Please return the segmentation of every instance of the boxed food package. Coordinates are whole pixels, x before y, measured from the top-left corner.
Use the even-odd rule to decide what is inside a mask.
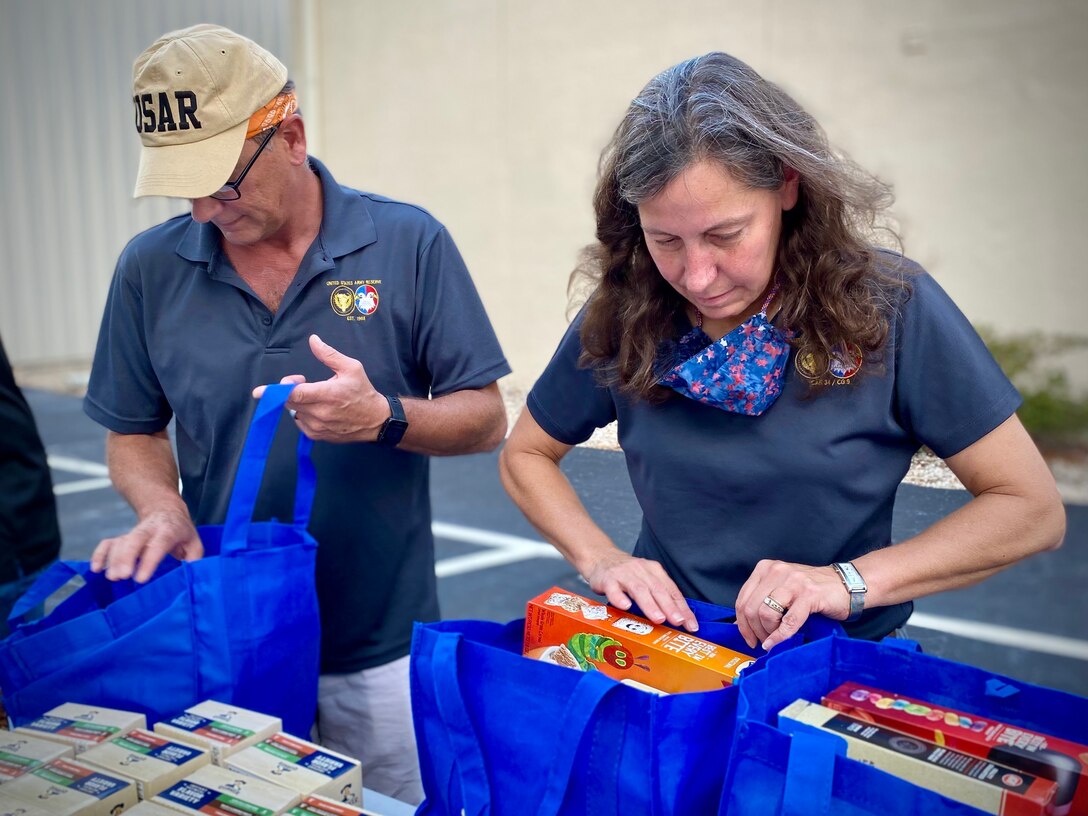
[[[134,806],[124,811],[124,816],[178,816],[178,811],[174,809],[148,801],[140,801]],[[4,816],[1,812],[0,816]]]
[[[698,638],[691,634],[653,623],[643,618],[585,598],[557,586],[528,602],[523,649],[524,655],[585,671],[597,670],[620,681],[628,679],[668,693],[713,690],[731,685],[740,672],[755,661],[753,657]]]
[[[218,816],[227,816],[231,814],[258,814],[262,816],[279,816],[298,803],[301,797],[294,791],[244,774],[213,765],[206,765],[148,801],[191,815],[195,813],[214,814]]]
[[[0,734],[0,784],[20,776],[29,771],[55,759],[75,754],[72,746],[50,740],[36,738],[24,733],[16,734]]]
[[[213,701],[205,701],[168,720],[155,723],[154,730],[157,734],[208,750],[214,763],[221,765],[227,756],[265,739],[282,730],[282,721],[278,718]]]
[[[359,761],[281,732],[269,738],[235,753],[225,760],[224,767],[244,772],[265,780],[291,789],[302,795],[321,795],[339,802],[356,805],[362,800],[362,776]]]
[[[136,785],[140,800],[151,798],[199,768],[210,763],[210,752],[197,747],[172,741],[143,729],[137,729],[84,752],[80,757],[82,761],[100,768],[111,774],[130,780]]]
[[[139,713],[73,703],[66,703],[51,710],[26,725],[17,728],[12,732],[51,740],[71,746],[77,754],[109,739],[135,729],[147,727],[145,715]]]
[[[1053,813],[1057,816],[1072,814],[1088,814],[1088,746],[958,711],[929,704],[923,701],[864,685],[846,682],[823,697],[823,704],[861,719],[886,725],[891,728],[1053,781],[1058,785]]]
[[[19,800],[6,798],[0,794],[0,816],[55,816],[51,812],[32,804]],[[131,812],[131,808],[125,810],[126,816]]]
[[[107,774],[76,759],[62,758],[48,763],[5,784],[2,790],[3,801],[14,800],[31,804],[53,816],[113,816],[138,802],[136,787],[128,781]]]
[[[836,710],[804,700],[798,700],[779,712],[779,717],[822,728],[846,739],[848,757],[871,765],[950,798],[992,814],[1007,816],[1047,816],[1052,813],[1057,787],[1053,781],[914,737],[873,722],[864,721]]]
[[[356,806],[315,795],[305,797],[297,806],[289,810],[287,816],[372,816],[370,811],[362,810]]]

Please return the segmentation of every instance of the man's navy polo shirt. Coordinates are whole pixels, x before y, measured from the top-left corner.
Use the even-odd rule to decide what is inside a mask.
[[[89,416],[112,431],[127,434],[160,432],[175,417],[176,444],[185,500],[196,524],[222,523],[243,441],[254,407],[252,387],[302,373],[308,381],[327,380],[332,373],[312,356],[307,339],[313,332],[343,354],[361,361],[375,388],[381,393],[425,397],[484,387],[510,371],[461,256],[443,226],[421,208],[339,186],[322,163],[310,159],[322,183],[324,211],[320,234],[308,251],[276,314],[269,311],[237,274],[220,248],[220,232],[181,215],[134,237],[121,254],[109,294],[84,407]],[[317,443],[313,455],[319,476],[310,529],[319,543],[317,579],[322,617],[322,671],[351,672],[388,662],[408,653],[412,621],[438,619],[427,456],[365,443],[345,444]],[[288,519],[292,515],[297,429],[285,418],[276,437],[255,517]]]
[[[944,459],[966,448],[1014,414],[1021,399],[963,314],[930,276],[911,262],[904,262],[914,273],[906,277],[913,291],[894,316],[880,372],[871,360],[862,360],[859,374],[817,373],[827,388],[814,397],[792,351],[781,396],[761,417],[734,414],[676,395],[658,407],[626,399],[615,390],[599,386],[591,369],[579,367],[581,313],[567,332],[554,357],[528,396],[527,407],[542,429],[563,444],[577,444],[614,419],[644,521],[633,553],[659,562],[687,597],[730,605],[760,558],[815,565],[847,561],[890,543],[895,493],[916,451],[925,444]],[[846,628],[859,637],[882,636],[907,620],[912,604],[870,609]],[[889,259],[889,273],[900,262]],[[685,322],[677,336],[691,329]]]

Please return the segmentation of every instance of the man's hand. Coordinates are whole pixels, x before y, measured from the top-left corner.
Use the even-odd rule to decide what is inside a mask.
[[[106,571],[106,577],[110,580],[121,580],[133,577],[140,583],[148,581],[163,558],[169,554],[181,560],[197,560],[203,556],[203,545],[187,512],[183,510],[170,510],[151,513],[140,520],[130,532],[120,536],[102,540],[92,554],[91,567],[93,572]]]
[[[281,379],[281,383],[296,383],[286,404],[302,432],[312,439],[340,443],[374,441],[383,423],[391,414],[386,398],[374,388],[361,362],[345,355],[325,343],[316,334],[309,337],[310,348],[315,357],[334,373],[328,380],[308,384],[302,375],[290,375]],[[265,385],[254,389],[253,396],[258,399],[264,394]]]

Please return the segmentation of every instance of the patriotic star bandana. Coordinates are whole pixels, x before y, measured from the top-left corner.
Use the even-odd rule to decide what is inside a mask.
[[[767,308],[779,289],[777,285],[768,296],[759,312],[715,342],[702,329],[702,314],[697,312],[697,325],[676,343],[674,359],[678,361],[658,382],[686,397],[731,413],[759,416],[771,406],[781,393],[784,374],[790,350],[788,335],[777,328],[767,318]]]

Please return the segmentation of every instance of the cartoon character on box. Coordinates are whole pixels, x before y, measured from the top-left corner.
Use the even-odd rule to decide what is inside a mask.
[[[642,662],[649,659],[649,655],[633,656],[630,650],[619,641],[604,635],[589,633],[576,633],[564,644],[530,650],[526,656],[584,671],[592,671],[598,668],[597,664],[606,664],[622,672],[635,667],[649,672],[649,668]]]

